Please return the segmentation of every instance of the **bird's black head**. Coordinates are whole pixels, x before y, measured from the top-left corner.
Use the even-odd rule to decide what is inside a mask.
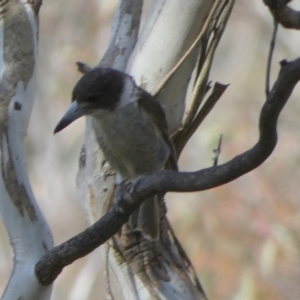
[[[74,87],[72,94],[72,103],[68,110],[55,128],[54,133],[57,133],[82,116],[95,114],[101,110],[113,111],[118,104],[119,103],[124,86],[125,78],[130,76],[117,70],[106,68],[97,67],[84,74]]]
[[[123,89],[124,82],[124,78],[129,75],[116,70],[109,68],[103,68],[99,67],[93,69],[82,76],[75,86],[72,93],[72,102],[77,101],[79,105],[83,105],[102,109],[107,110],[113,110],[117,104]]]

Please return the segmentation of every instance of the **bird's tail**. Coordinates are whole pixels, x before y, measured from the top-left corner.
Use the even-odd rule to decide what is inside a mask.
[[[159,232],[160,228],[159,227],[159,211],[157,195],[147,198],[141,205],[131,216],[129,220],[129,224],[132,230],[141,232],[142,235],[145,239],[153,241],[158,241],[160,233]]]
[[[159,209],[158,196],[154,195],[147,198],[141,205],[130,217],[129,221],[129,225],[132,230],[141,232],[142,236],[146,239],[151,241],[155,241],[159,240],[160,234],[160,213]],[[172,141],[167,137],[166,142],[168,143],[170,150],[170,155],[167,163],[165,167],[166,169],[170,169],[176,171],[178,171],[177,159],[176,150],[174,145]]]

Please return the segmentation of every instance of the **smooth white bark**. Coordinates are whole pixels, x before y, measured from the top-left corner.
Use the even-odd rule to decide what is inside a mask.
[[[153,93],[167,74],[176,64],[186,52],[197,37],[201,30],[207,16],[215,1],[213,0],[191,0],[187,1],[177,0],[158,0],[155,3],[147,19],[145,28],[142,32],[130,61],[127,69],[129,73],[133,75],[139,85],[143,87],[148,91]],[[195,68],[200,45],[198,45],[181,65],[178,70],[172,77],[157,98],[164,108],[166,113],[170,133],[176,131],[180,126],[185,107],[185,99],[187,88],[192,71]]]
[[[46,222],[38,207],[30,186],[25,161],[23,144],[26,133],[36,88],[37,35],[38,31],[37,18],[30,5],[24,2],[10,1],[6,5],[1,15],[0,42],[0,72],[1,76],[0,109],[1,113],[0,132],[0,141],[1,145],[0,154],[1,167],[0,178],[0,211],[15,253],[13,271],[3,296],[3,300],[21,299],[26,300],[45,300],[50,299],[52,285],[46,287],[39,284],[35,275],[34,268],[36,263],[53,245],[51,234]]]

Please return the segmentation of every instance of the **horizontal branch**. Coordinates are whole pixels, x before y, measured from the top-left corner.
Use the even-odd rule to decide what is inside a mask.
[[[66,242],[52,249],[36,264],[36,274],[39,280],[43,284],[49,284],[54,281],[63,268],[77,259],[89,253],[102,244],[115,234],[128,219],[130,215],[143,201],[144,197],[159,193],[164,193],[169,191],[178,192],[188,192],[206,190],[229,182],[241,176],[254,169],[264,162],[274,150],[277,140],[277,136],[276,127],[279,114],[289,98],[295,86],[300,79],[300,58],[291,62],[282,61],[279,76],[272,89],[267,100],[263,106],[260,117],[259,130],[259,140],[255,146],[242,154],[237,156],[230,161],[222,165],[212,167],[195,172],[176,172],[168,170],[162,171],[149,176],[142,176],[131,183],[123,185],[116,196],[121,199],[117,201],[102,218],[83,232]]]

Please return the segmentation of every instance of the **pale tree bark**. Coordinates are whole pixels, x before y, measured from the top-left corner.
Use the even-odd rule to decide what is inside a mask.
[[[217,11],[221,10],[222,6],[227,8],[229,15],[233,2],[204,0],[183,1],[179,0],[157,0],[153,6],[139,35],[139,22],[142,9],[142,1],[121,0],[119,4],[113,26],[111,41],[107,51],[98,65],[112,67],[131,74],[139,85],[148,91],[157,95],[157,100],[161,103],[165,110],[171,135],[178,130],[181,124],[185,108],[185,99],[192,72],[195,70],[201,52],[206,46],[204,42],[209,35],[209,29],[216,20]],[[155,244],[144,241],[139,241],[132,247],[133,241],[121,241],[116,237],[107,243],[106,247],[101,247],[100,250],[106,271],[107,291],[114,299],[206,299],[205,295],[190,263],[185,256],[179,244],[175,243],[173,233],[164,214],[165,209],[162,205],[162,236],[160,241]],[[81,199],[90,223],[96,222],[107,209],[112,200],[114,179],[108,165],[102,165],[105,159],[99,149],[91,127],[90,120],[87,120],[87,127],[85,141],[82,151],[80,169],[77,179]],[[185,56],[185,58],[160,92],[159,85],[176,65]],[[203,83],[202,89],[206,89],[208,75],[210,64],[203,68]],[[203,32],[202,44],[198,39]]]
[[[0,4],[0,81],[0,117],[0,124],[1,148],[0,157],[1,161],[0,184],[0,205],[1,215],[7,230],[15,254],[13,271],[3,296],[2,300],[23,299],[50,299],[51,291],[51,285],[45,286],[41,285],[35,275],[34,268],[35,264],[53,245],[51,234],[47,225],[37,205],[29,183],[25,164],[23,143],[26,133],[36,88],[36,76],[38,25],[38,12],[42,1],[31,1],[30,5],[27,1],[2,0]]]

